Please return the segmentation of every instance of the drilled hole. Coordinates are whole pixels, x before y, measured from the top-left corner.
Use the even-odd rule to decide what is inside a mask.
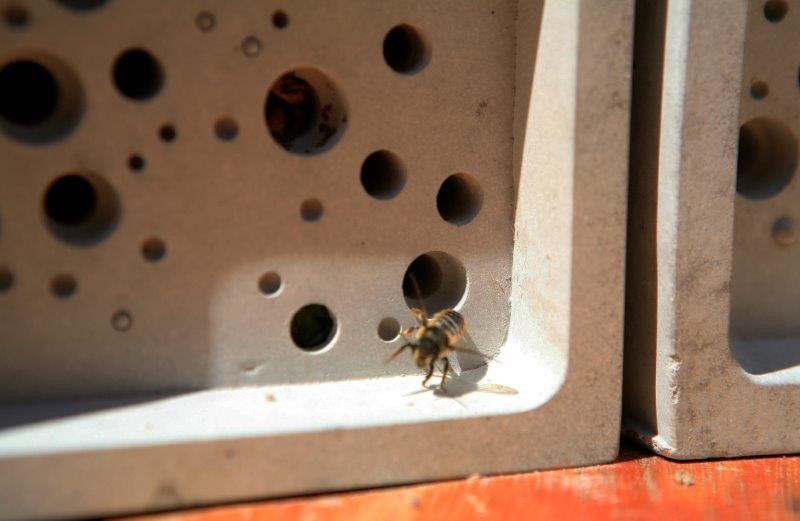
[[[290,328],[291,337],[297,347],[309,352],[320,351],[331,345],[335,335],[336,322],[334,317],[326,306],[314,303],[306,305],[299,309],[292,317]]]
[[[127,164],[129,169],[135,172],[141,172],[145,167],[145,162],[144,158],[140,155],[136,154],[133,154],[128,157]]]
[[[272,20],[273,26],[279,29],[287,28],[289,21],[288,15],[283,11],[279,10],[274,12],[272,16]]]
[[[483,199],[483,193],[478,180],[467,174],[460,173],[449,176],[442,184],[437,194],[437,209],[444,220],[458,226],[466,224],[472,220],[480,211]]]
[[[197,14],[195,19],[195,23],[198,29],[204,32],[208,32],[214,29],[216,22],[215,17],[210,11],[204,11]]]
[[[5,23],[8,27],[20,28],[26,26],[29,22],[30,16],[26,8],[18,4],[9,4],[2,8],[2,16]]]
[[[217,138],[222,141],[230,141],[236,138],[239,130],[238,125],[234,119],[227,116],[225,116],[218,119],[215,123],[214,129]]]
[[[406,177],[404,168],[399,158],[390,152],[383,150],[370,154],[362,164],[360,177],[362,185],[368,194],[378,199],[391,199],[401,192],[405,184]]]
[[[159,93],[164,83],[164,74],[161,66],[154,56],[147,50],[140,48],[133,48],[125,51],[116,58],[113,71],[114,82],[119,91],[127,98],[139,101],[150,99]]]
[[[285,149],[292,153],[303,154],[314,154],[323,152],[333,146],[343,133],[347,119],[345,101],[331,80],[324,74],[312,68],[301,68],[284,74],[272,84],[267,95],[264,111],[266,124],[272,138]]]
[[[69,174],[58,179],[47,189],[45,201],[45,209],[49,218],[61,225],[72,226],[81,224],[90,218],[97,208],[97,194],[95,189],[86,177],[74,174]]]
[[[30,60],[21,60],[6,65],[0,72],[0,116],[14,124],[27,126],[40,124],[54,115],[58,105],[59,91],[56,80],[52,73],[40,63]]]
[[[176,128],[171,124],[163,124],[159,129],[159,138],[164,142],[171,142],[175,140],[177,136]]]
[[[750,93],[752,98],[758,100],[764,99],[769,93],[769,88],[767,83],[763,81],[756,81],[752,83],[750,89]]]
[[[797,227],[795,221],[789,217],[781,217],[774,222],[772,229],[772,237],[780,246],[789,246],[794,243],[797,237]]]
[[[14,276],[12,272],[9,268],[5,267],[0,267],[0,293],[6,292],[10,290],[13,286],[14,282]]]
[[[241,45],[242,52],[249,57],[253,57],[259,54],[261,49],[261,42],[257,37],[253,36],[247,36],[243,41]]]
[[[77,282],[73,276],[65,274],[61,274],[56,276],[51,280],[50,285],[51,292],[56,296],[60,298],[69,298],[77,291]]]
[[[429,57],[429,49],[425,39],[419,31],[410,25],[402,24],[395,27],[388,32],[383,43],[383,53],[386,63],[397,72],[407,74],[413,74],[425,67]]]
[[[25,141],[36,142],[50,141],[61,137],[74,127],[81,115],[83,100],[82,90],[77,79],[68,67],[54,58],[46,56],[39,56],[35,58],[22,58],[5,63],[0,69],[0,126],[14,137]]]
[[[465,294],[467,285],[467,279],[465,267],[454,257],[441,251],[434,251],[420,255],[410,264],[405,273],[402,282],[402,290],[408,306],[420,308],[424,304],[428,312],[432,313],[444,309],[451,309],[458,306]]]
[[[765,18],[770,22],[775,23],[780,22],[786,15],[788,11],[788,5],[786,0],[769,0],[764,4],[764,8],[763,10]]]
[[[106,4],[108,0],[57,0],[60,4],[70,9],[78,11],[86,11],[94,9],[101,7]]]
[[[783,190],[791,180],[797,165],[798,154],[797,139],[790,129],[780,121],[764,117],[760,117],[749,121],[740,128],[737,174],[737,193],[752,199],[764,199],[774,196]]]
[[[305,200],[301,204],[301,215],[302,219],[309,222],[313,222],[319,220],[323,213],[323,207],[321,202],[315,198],[310,198]]]
[[[112,315],[111,320],[111,324],[113,329],[120,332],[125,332],[131,329],[133,322],[133,316],[129,311],[125,310],[119,310]]]
[[[141,251],[143,258],[149,262],[157,262],[164,258],[166,251],[166,245],[160,238],[151,237],[144,241],[141,246]]]
[[[392,317],[386,317],[379,322],[377,330],[378,337],[385,342],[392,342],[398,338],[400,330],[400,325],[398,321]]]
[[[113,188],[100,176],[90,173],[68,173],[54,180],[45,190],[43,201],[43,209],[49,229],[60,239],[76,244],[90,244],[101,240],[113,229],[118,217],[118,200]]]
[[[264,296],[270,297],[274,297],[278,295],[282,288],[282,281],[280,275],[273,271],[262,274],[258,281],[258,285],[259,289]]]

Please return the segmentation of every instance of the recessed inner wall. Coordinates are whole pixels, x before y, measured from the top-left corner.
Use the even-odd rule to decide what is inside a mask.
[[[509,320],[514,218],[512,148],[515,1],[454,3],[445,11],[431,10],[426,3],[376,6],[366,0],[345,10],[322,0],[284,7],[290,23],[279,29],[269,23],[274,9],[254,1],[199,7],[188,2],[165,9],[155,0],[146,5],[114,1],[78,14],[54,2],[42,3],[34,19],[58,17],[64,31],[48,31],[32,23],[26,28],[79,79],[84,102],[68,138],[37,148],[0,129],[0,156],[10,161],[8,189],[0,190],[0,264],[11,281],[0,294],[0,313],[14,328],[0,328],[0,343],[9,355],[0,367],[0,394],[5,400],[84,397],[248,385],[294,384],[418,373],[409,355],[383,364],[397,344],[388,343],[376,332],[387,317],[405,327],[413,324],[403,283],[405,273],[419,255],[439,251],[455,260],[441,263],[442,284],[429,287],[431,314],[440,306],[456,306],[464,314],[472,341],[481,352],[494,356],[505,343]],[[105,227],[66,232],[54,229],[42,204],[51,182],[68,173],[91,175],[98,202],[109,201],[112,219],[96,221]],[[275,138],[266,113],[270,88],[289,71],[314,86],[313,123]],[[320,344],[304,350],[292,339],[293,314],[311,303],[328,308],[336,325]],[[129,49],[146,49],[157,61],[159,75],[131,90],[126,96],[115,82],[114,61]],[[384,57],[384,42],[391,29],[404,23],[418,31],[425,48],[416,66],[393,68]],[[463,173],[475,179],[479,191],[456,190],[447,198],[453,221],[443,219],[436,197],[448,177]],[[384,149],[398,160],[366,188],[361,179],[365,158]],[[39,56],[18,45],[18,32],[1,32],[0,45],[10,57]],[[253,35],[263,44],[252,57],[235,44]],[[235,122],[235,135],[221,130],[221,118]],[[198,13],[210,10],[213,22],[197,25]],[[199,59],[186,60],[186,41],[191,41]],[[144,25],[170,28],[155,34],[140,30]],[[284,100],[292,101],[293,89],[283,89]],[[250,22],[259,17],[264,21],[256,31]],[[330,135],[331,118],[342,124]],[[84,215],[79,225],[96,224]]]
[[[751,0],[748,13],[740,114],[741,128],[738,153],[737,192],[735,202],[733,268],[731,284],[731,344],[735,356],[745,370],[758,375],[800,367],[800,216],[800,176],[798,172],[798,139],[800,135],[800,87],[796,52],[776,53],[775,49],[798,50],[797,37],[800,32],[800,5],[795,2],[768,2]]]

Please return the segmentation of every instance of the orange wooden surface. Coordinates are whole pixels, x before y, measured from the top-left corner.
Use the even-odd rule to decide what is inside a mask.
[[[779,457],[678,463],[628,448],[616,463],[579,469],[571,469],[482,478],[281,500],[266,501],[132,518],[137,521],[254,521],[275,519],[305,521],[414,520],[561,519],[588,517],[595,519],[800,519],[800,457]]]

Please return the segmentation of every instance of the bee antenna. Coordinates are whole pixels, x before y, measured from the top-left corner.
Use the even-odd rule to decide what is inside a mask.
[[[420,288],[416,278],[414,274],[409,270],[408,275],[411,281],[418,301],[420,306],[420,308],[427,318],[428,314],[424,300],[422,296]]]

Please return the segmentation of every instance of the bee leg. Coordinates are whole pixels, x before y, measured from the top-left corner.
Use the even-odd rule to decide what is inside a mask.
[[[423,387],[427,387],[426,383],[430,380],[433,375],[435,367],[435,360],[431,361],[428,372],[425,379],[424,379],[422,383]]]
[[[394,360],[402,351],[408,347],[412,347],[410,344],[406,343],[399,348],[393,353],[390,356],[384,363],[387,364]]]
[[[450,369],[450,364],[449,360],[445,356],[444,361],[444,368],[441,380],[440,388],[445,391],[445,384],[446,378]]]

